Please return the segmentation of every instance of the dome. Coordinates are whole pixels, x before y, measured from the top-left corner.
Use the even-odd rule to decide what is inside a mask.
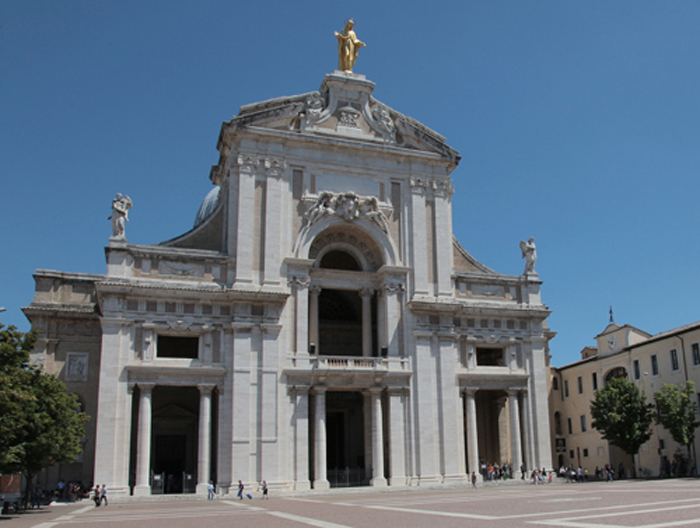
[[[199,209],[195,219],[193,228],[201,224],[211,215],[218,205],[220,188],[219,186],[215,186],[205,197]]]

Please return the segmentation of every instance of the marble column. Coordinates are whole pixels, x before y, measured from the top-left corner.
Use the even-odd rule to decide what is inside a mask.
[[[363,390],[362,394],[363,398],[363,433],[365,472],[366,478],[371,478],[372,470],[372,407],[371,396],[369,392]]]
[[[413,250],[410,257],[411,263],[414,271],[413,275],[414,279],[414,291],[415,295],[426,295],[430,294],[428,280],[428,226],[426,220],[426,204],[428,183],[424,180],[420,178],[411,178],[410,183],[411,189],[412,233]]]
[[[296,386],[294,391],[295,403],[295,413],[294,417],[295,433],[294,454],[295,490],[310,490],[309,471],[309,387]]]
[[[475,395],[476,389],[466,389],[464,392],[466,403],[467,427],[467,437],[468,473],[475,472],[480,480],[481,478],[479,460],[477,417]]]
[[[136,483],[134,490],[134,496],[142,496],[151,494],[150,476],[151,456],[152,407],[152,391],[155,385],[154,383],[139,383],[138,386],[140,392],[139,409],[139,415],[137,437]]]
[[[434,279],[437,286],[437,296],[442,297],[449,297],[453,296],[452,283],[453,255],[452,248],[452,236],[451,195],[455,192],[449,179],[437,179],[433,180],[435,236],[434,253],[436,277]]]
[[[383,429],[383,420],[382,409],[381,392],[381,388],[370,388],[372,407],[372,477],[370,484],[377,487],[383,487],[388,484],[384,475]]]
[[[330,485],[327,479],[327,448],[326,425],[326,387],[314,387],[314,394],[315,406],[314,413],[315,435],[315,440],[314,444],[315,448],[314,456],[315,464],[315,476],[313,484],[313,489],[329,489]]]
[[[399,334],[399,321],[401,317],[400,296],[404,285],[396,283],[389,283],[382,286],[382,296],[384,299],[384,310],[385,316],[384,320],[385,330],[385,341],[384,345],[388,350],[388,356],[393,357],[398,357],[401,353],[401,342]]]
[[[522,401],[523,417],[522,421],[524,429],[523,428],[524,448],[524,459],[523,461],[527,469],[534,469],[534,458],[532,450],[531,433],[531,427],[530,410],[528,398],[528,391],[526,390],[522,392]]]
[[[371,302],[374,292],[372,289],[365,288],[360,291],[359,294],[362,300],[362,353],[363,357],[372,357],[372,321]]]
[[[389,484],[392,486],[399,486],[406,485],[406,461],[405,438],[405,402],[406,396],[405,389],[389,389],[389,427],[390,431],[389,436],[389,459],[390,463],[389,478]]]
[[[283,193],[282,182],[286,165],[284,160],[273,158],[266,158],[263,164],[266,170],[265,217],[264,248],[264,276],[263,283],[265,287],[280,288],[280,281],[279,267],[282,226],[282,214],[280,205]]]
[[[255,181],[260,160],[254,153],[241,153],[237,158],[238,172],[238,193],[231,192],[229,200],[239,199],[230,205],[229,211],[238,211],[235,233],[229,233],[229,252],[235,250],[236,277],[234,281],[238,284],[244,283],[248,284],[254,282],[253,274],[254,250],[257,246],[253,238],[252,220],[255,216]]]
[[[309,345],[315,345],[315,355],[320,354],[319,331],[319,315],[318,302],[320,293],[322,290],[321,286],[315,285],[311,285],[309,288],[309,311],[308,315],[309,323]]]
[[[207,493],[207,484],[210,479],[211,457],[211,400],[214,384],[199,384],[198,388],[200,392],[199,424],[198,435],[198,467],[196,492],[199,494]]]
[[[287,281],[293,288],[295,299],[295,354],[308,354],[309,350],[309,298],[308,289],[310,285],[310,280],[308,276],[294,276]]]
[[[517,390],[509,390],[508,394],[510,417],[511,456],[511,462],[514,473],[518,471],[522,462],[521,432],[520,431],[520,414],[519,409],[518,394]]]

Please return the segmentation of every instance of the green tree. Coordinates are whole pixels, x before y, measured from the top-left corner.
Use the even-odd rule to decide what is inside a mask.
[[[696,419],[697,405],[695,401],[695,387],[693,381],[688,381],[682,386],[671,384],[663,384],[661,390],[655,393],[657,412],[657,422],[670,432],[675,442],[687,448],[689,460],[694,459],[691,454],[691,447],[694,443],[695,432],[700,423]]]
[[[614,378],[605,383],[605,387],[596,391],[591,405],[592,427],[601,432],[603,438],[633,457],[638,453],[640,448],[651,436],[651,425],[654,419],[653,405],[646,402],[646,398],[631,381],[624,378]]]
[[[29,355],[36,342],[36,334],[18,332],[15,327],[0,325],[0,472],[11,473],[23,473],[29,483],[36,474],[55,463],[69,463],[75,461],[82,450],[80,440],[84,435],[84,425],[88,418],[86,414],[79,411],[80,406],[76,395],[68,393],[64,384],[53,375],[44,373],[41,367],[29,363]]]

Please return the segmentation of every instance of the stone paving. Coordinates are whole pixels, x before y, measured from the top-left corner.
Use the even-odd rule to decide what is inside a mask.
[[[89,501],[71,505],[57,505],[11,517],[0,517],[0,528],[138,527],[149,528],[221,527],[252,528],[279,528],[311,526],[321,528],[428,527],[432,528],[455,527],[500,528],[507,527],[617,528],[630,527],[660,528],[681,526],[700,527],[700,479],[676,479],[659,481],[620,481],[612,483],[554,484],[535,486],[518,482],[508,485],[483,486],[476,490],[466,487],[447,489],[387,489],[380,491],[370,489],[338,490],[322,493],[272,495],[270,500],[262,501],[259,494],[252,500],[241,500],[228,496],[211,501],[194,498],[171,500],[167,497],[110,504],[96,509]]]

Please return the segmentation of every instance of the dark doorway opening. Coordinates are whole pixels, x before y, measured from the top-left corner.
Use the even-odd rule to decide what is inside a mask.
[[[326,392],[327,431],[327,476],[331,487],[365,486],[369,484],[369,474],[366,467],[366,461],[369,456],[366,451],[364,400],[362,392],[330,392]]]
[[[159,476],[162,483],[162,492],[167,494],[194,493],[196,481],[198,441],[199,401],[200,395],[197,387],[168,387],[156,386],[153,391],[153,412],[152,427],[153,431],[152,452],[152,473]]]

